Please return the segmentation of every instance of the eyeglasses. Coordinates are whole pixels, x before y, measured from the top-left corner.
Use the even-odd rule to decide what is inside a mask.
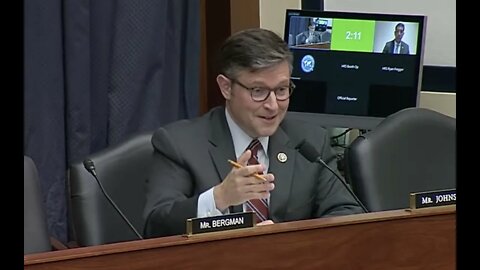
[[[272,92],[274,92],[276,97],[277,101],[284,101],[288,99],[292,93],[295,87],[294,83],[291,81],[289,81],[289,86],[284,86],[273,89],[272,89],[265,87],[248,87],[241,83],[237,80],[236,79],[228,78],[233,82],[231,83],[235,83],[239,85],[250,92],[252,100],[258,102],[262,102],[266,100],[267,100],[271,93]]]

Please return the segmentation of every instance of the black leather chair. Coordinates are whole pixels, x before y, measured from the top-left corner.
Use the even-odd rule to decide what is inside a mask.
[[[27,156],[24,156],[24,254],[28,254],[42,252],[51,251],[52,249],[48,232],[46,214],[44,206],[37,168],[35,164],[31,158]]]
[[[144,222],[142,215],[145,202],[145,193],[144,186],[150,166],[153,150],[151,143],[152,132],[145,132],[133,136],[122,143],[107,148],[87,157],[93,161],[96,169],[96,175],[107,193],[140,234],[143,232]],[[86,169],[81,161],[70,166],[69,170],[68,185],[70,197],[69,201],[70,217],[72,224],[71,232],[78,246],[91,246],[139,239],[138,237],[109,202],[102,192],[100,187],[93,176]]]
[[[345,176],[360,199],[370,211],[378,211],[409,208],[409,194],[413,192],[432,191],[452,188],[456,188],[456,119],[431,110],[422,108],[408,108],[393,114],[386,118],[373,130],[356,138],[345,150]]]

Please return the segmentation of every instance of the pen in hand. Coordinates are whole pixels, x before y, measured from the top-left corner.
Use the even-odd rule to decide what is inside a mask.
[[[234,161],[230,160],[227,161],[234,167],[237,168],[242,168],[244,167],[240,164]],[[264,176],[257,174],[259,173],[254,173],[253,176],[258,179],[265,181],[267,181],[267,180]]]

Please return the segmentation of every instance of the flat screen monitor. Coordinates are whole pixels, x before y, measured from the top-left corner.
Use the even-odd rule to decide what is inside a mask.
[[[307,113],[319,119],[322,125],[329,127],[343,127],[365,129],[372,129],[382,120],[389,115],[405,108],[418,106],[421,87],[426,16],[327,11],[301,10],[287,9],[286,14],[284,38],[293,54],[294,58],[291,78],[296,87],[290,99],[289,112],[302,112],[302,117]]]

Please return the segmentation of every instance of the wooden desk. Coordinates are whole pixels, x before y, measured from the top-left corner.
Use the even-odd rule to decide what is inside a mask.
[[[306,48],[326,49],[330,49],[331,43],[329,42],[320,42],[322,43],[305,44],[300,44],[295,46],[295,47]]]
[[[398,210],[372,213],[283,223],[253,228],[202,235],[191,237],[175,236],[48,252],[28,255],[24,256],[24,269],[196,269],[242,269],[257,268],[280,269],[367,269],[371,270],[418,269],[456,269],[456,210],[455,205],[414,210]],[[259,265],[253,267],[254,262]]]

